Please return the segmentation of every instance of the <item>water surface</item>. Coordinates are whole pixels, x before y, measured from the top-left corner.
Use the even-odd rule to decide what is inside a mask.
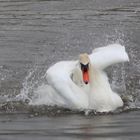
[[[46,106],[37,107],[27,104],[35,98],[38,98],[34,91],[43,84],[46,84],[45,73],[48,67],[58,61],[76,59],[81,52],[91,52],[93,48],[99,47],[114,43],[119,43],[125,46],[130,58],[130,63],[120,64],[112,66],[106,70],[109,75],[112,88],[122,96],[127,98],[127,104],[125,110],[128,108],[134,109],[140,106],[140,68],[140,46],[140,41],[139,37],[140,31],[140,0],[118,0],[116,1],[108,0],[39,0],[0,0],[0,110],[1,114],[0,119],[0,139],[31,139],[83,139],[105,139],[109,140],[120,139],[139,139],[139,112],[132,112],[113,115],[97,115],[85,116],[84,113],[77,115],[80,113],[69,113],[69,115],[62,109],[64,114],[58,113],[60,110],[54,109],[50,109]],[[62,115],[56,117],[52,117],[57,113]],[[48,117],[50,113],[51,117]]]

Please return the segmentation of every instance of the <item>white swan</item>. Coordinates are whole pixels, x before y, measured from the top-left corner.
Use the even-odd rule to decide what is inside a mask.
[[[46,97],[44,97],[46,101],[47,104],[51,105],[55,105],[67,107],[77,109],[93,109],[99,112],[105,112],[112,111],[119,107],[123,106],[123,102],[119,95],[117,93],[113,92],[108,81],[108,79],[106,75],[103,70],[104,69],[110,65],[113,64],[121,62],[129,61],[128,55],[127,54],[125,50],[125,47],[118,44],[113,44],[105,47],[99,48],[93,50],[92,54],[88,55],[89,54],[81,54],[78,61],[63,61],[59,62],[52,66],[47,70],[47,75],[46,77],[49,84],[43,89],[41,90],[46,92]]]

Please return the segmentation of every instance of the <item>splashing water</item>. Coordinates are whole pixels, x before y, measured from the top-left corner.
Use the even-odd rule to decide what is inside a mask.
[[[23,89],[22,87],[20,94],[19,93],[16,97],[17,100],[28,101],[30,105],[31,103],[32,105],[32,101],[37,98],[38,98],[36,94],[35,93],[35,92],[38,88],[46,83],[45,75],[42,70],[40,70],[38,66],[34,66],[28,73],[28,74],[25,78],[22,84],[23,85]],[[43,72],[43,76],[42,74]]]
[[[46,68],[43,69],[43,70],[36,66],[34,68],[29,71],[23,83],[23,87],[20,93],[20,94],[17,95],[15,99],[16,101],[20,101],[24,102],[28,104],[28,106],[32,106],[32,112],[34,110],[38,112],[39,112],[40,108],[43,108],[43,112],[46,111],[47,114],[48,110],[48,109],[57,112],[61,112],[62,114],[63,110],[65,113],[65,109],[58,107],[53,104],[47,100],[49,93],[51,97],[51,94],[48,92],[51,91],[50,87],[47,83],[46,78]],[[126,75],[125,68],[125,64],[117,64],[117,65],[110,67],[112,68],[107,69],[107,72],[110,72],[111,70],[112,74],[110,76],[111,81],[110,79],[111,86],[114,91],[116,91],[121,94],[121,96],[123,99],[125,103],[125,105],[122,109],[116,110],[119,112],[120,112],[132,109],[138,109],[138,106],[135,105],[139,105],[138,98],[137,100],[137,104],[135,104],[135,103],[132,96],[128,96],[126,92],[126,87],[125,83],[126,83],[125,79]],[[91,110],[89,112],[89,110],[84,113],[86,114],[95,114],[95,112]],[[66,110],[69,112],[76,112],[68,109],[66,109]],[[34,105],[35,108],[33,108]],[[114,112],[115,114],[116,112],[116,111]],[[78,112],[80,111],[75,111]]]
[[[34,110],[38,112],[41,110],[41,107],[47,112],[48,109],[57,111],[57,107],[59,111],[60,107],[53,106],[53,107],[47,106],[50,105],[55,105],[48,102],[48,101],[46,97],[50,90],[51,90],[47,83],[46,78],[46,72],[48,64],[44,63],[43,67],[38,65],[36,65],[29,70],[22,83],[22,88],[20,89],[20,93],[15,93],[16,96],[10,96],[10,94],[4,94],[6,93],[1,94],[0,101],[1,99],[1,107],[4,107],[6,111],[7,109],[8,111],[22,110],[26,111],[29,110]],[[123,110],[130,109],[136,109],[140,106],[139,89],[140,88],[135,88],[133,83],[131,82],[135,80],[130,81],[131,78],[127,80],[129,76],[125,69],[129,67],[125,65],[127,64],[117,64],[115,65],[110,67],[106,70],[109,76],[112,89],[118,93],[120,93],[125,103],[125,106],[120,112]],[[125,36],[121,30],[121,32],[116,29],[114,35],[110,34],[106,34],[102,37],[104,38],[97,37],[96,39],[96,34],[90,34],[89,38],[92,38],[93,41],[96,40],[94,43],[92,42],[91,46],[97,47],[97,46],[101,46],[114,43],[119,43],[125,46],[124,44],[131,44],[130,41],[125,40]],[[56,53],[52,55],[52,58],[50,55],[51,63],[53,63],[54,59],[58,60],[62,57],[62,59],[66,58],[68,54],[70,59],[74,57],[72,56],[76,54],[71,54],[71,50],[69,51],[68,52],[68,47],[65,47],[66,56],[61,56],[65,53],[64,52],[57,58],[55,58]],[[13,72],[6,69],[2,73],[1,71],[5,68],[1,67],[0,68],[0,75],[1,81],[3,81],[12,75]],[[129,53],[130,57],[131,60],[131,58],[135,60],[135,51],[134,49],[130,47]],[[76,46],[79,54],[79,50],[85,51],[85,46],[84,48],[80,48],[81,43],[77,38],[78,46]],[[90,50],[94,49],[91,47]],[[62,112],[66,109],[61,109],[63,110]],[[72,42],[70,39],[70,43]],[[10,106],[11,106],[11,110],[10,110]],[[102,40],[103,38],[103,41],[99,41]],[[72,43],[71,46],[73,45]],[[62,52],[62,47],[61,50]],[[139,84],[138,82],[137,85]]]
[[[101,0],[93,2],[94,1],[81,2],[67,1],[69,2],[61,1],[59,2],[43,0],[39,2],[32,1],[26,1],[26,5],[24,0],[19,1],[15,0],[13,1],[3,1],[2,4],[6,7],[0,6],[2,19],[0,23],[0,45],[1,43],[0,52],[0,106],[1,110],[10,112],[18,110],[19,111],[24,110],[25,112],[29,110],[41,110],[42,107],[46,112],[49,107],[44,105],[42,106],[35,104],[45,104],[45,98],[47,87],[47,82],[45,78],[46,67],[55,62],[60,60],[72,58],[76,56],[81,52],[89,52],[94,48],[103,46],[114,43],[119,43],[125,46],[130,58],[130,64],[118,64],[110,67],[107,70],[112,88],[117,92],[120,93],[126,105],[126,108],[135,108],[140,107],[140,61],[139,53],[140,51],[139,30],[140,26],[139,9],[139,0],[131,1],[116,1],[102,2]],[[45,59],[47,61],[41,69],[39,65]],[[27,74],[22,75],[22,70]],[[37,62],[37,66],[32,67]]]

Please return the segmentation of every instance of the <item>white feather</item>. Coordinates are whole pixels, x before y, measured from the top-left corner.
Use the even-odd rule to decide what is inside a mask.
[[[113,45],[109,45],[105,47],[97,48],[93,50],[92,54],[89,55],[91,62],[93,65],[94,66],[95,66],[100,69],[103,69],[113,64],[116,64],[117,63],[129,61],[129,58],[125,50],[125,47],[120,45],[121,44],[111,44]]]

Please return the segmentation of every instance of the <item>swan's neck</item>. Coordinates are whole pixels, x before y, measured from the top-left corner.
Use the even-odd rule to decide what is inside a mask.
[[[96,84],[94,83],[98,83],[100,78],[100,72],[90,64],[89,71],[90,82],[89,83],[90,87],[92,87]]]
[[[93,84],[94,76],[94,72],[93,67],[90,63],[89,72],[90,81],[89,84],[92,85]]]

